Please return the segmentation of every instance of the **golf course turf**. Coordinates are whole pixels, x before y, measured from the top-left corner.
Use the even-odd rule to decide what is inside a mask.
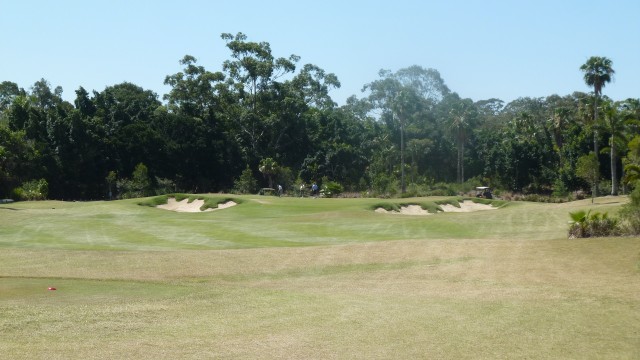
[[[640,359],[640,237],[567,239],[568,213],[582,208],[615,214],[627,198],[610,197],[560,204],[513,202],[496,204],[498,210],[413,216],[373,211],[381,203],[390,208],[412,203],[429,209],[454,200],[446,198],[386,199],[323,199],[262,196],[205,196],[211,204],[231,200],[239,205],[210,212],[183,213],[156,208],[152,198],[99,202],[19,202],[0,205],[0,358],[15,359],[239,359],[314,359],[507,358]]]

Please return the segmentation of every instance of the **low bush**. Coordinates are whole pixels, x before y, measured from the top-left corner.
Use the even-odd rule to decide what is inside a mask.
[[[455,189],[456,185],[456,184],[441,183],[437,183],[430,187],[430,188],[426,193],[427,196],[453,196],[457,195],[457,189]]]
[[[162,195],[171,193],[175,193],[177,191],[175,182],[169,179],[155,177],[155,194],[158,195]]]
[[[233,192],[239,194],[252,194],[258,191],[258,185],[256,180],[253,176],[251,169],[247,166],[238,179],[235,180],[234,185]]]
[[[579,211],[570,213],[571,220],[569,230],[569,238],[607,237],[619,235],[622,233],[619,224],[619,220],[613,217],[609,217],[607,213],[602,213],[587,211],[581,210]]]
[[[13,190],[13,197],[19,200],[31,201],[38,200],[45,200],[48,195],[48,182],[44,179],[37,180],[33,180],[29,181],[23,183],[20,187]]]
[[[575,195],[571,194],[566,194],[568,195],[562,197],[537,194],[534,193],[526,194],[507,192],[502,192],[500,196],[501,199],[509,201],[526,201],[530,202],[553,203],[562,203],[572,201],[575,199]]]
[[[624,205],[619,214],[620,214],[622,226],[626,234],[633,235],[640,235],[640,181],[638,184],[629,196],[631,201],[628,204]]]
[[[330,198],[339,196],[343,191],[344,190],[342,185],[336,182],[332,181],[327,181],[323,183],[321,192],[323,193],[324,197],[328,197]]]

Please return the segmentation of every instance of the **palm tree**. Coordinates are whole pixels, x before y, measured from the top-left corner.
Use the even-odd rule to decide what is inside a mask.
[[[595,96],[594,107],[594,123],[597,124],[598,114],[598,99],[602,92],[603,87],[612,80],[612,77],[615,72],[612,67],[612,61],[605,57],[591,56],[586,63],[581,66],[580,69],[584,74],[584,81],[589,87],[593,87]],[[594,131],[594,153],[599,155],[599,150],[597,141],[598,135],[597,128]],[[596,184],[595,191],[597,196],[598,189]]]
[[[269,186],[269,188],[273,188],[273,181],[272,176],[276,174],[277,174],[278,169],[278,165],[276,161],[274,159],[270,158],[265,158],[260,161],[259,167],[259,171],[265,176],[268,178]]]

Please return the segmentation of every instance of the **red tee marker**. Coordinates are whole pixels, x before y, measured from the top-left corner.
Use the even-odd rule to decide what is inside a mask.
[[[49,287],[48,290],[58,290],[54,287]]]

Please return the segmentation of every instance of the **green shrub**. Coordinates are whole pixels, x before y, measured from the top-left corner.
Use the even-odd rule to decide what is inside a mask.
[[[381,196],[385,197],[394,196],[397,192],[398,187],[397,186],[397,182],[391,175],[383,174],[378,174],[372,181],[372,189],[376,196]]]
[[[552,196],[558,198],[567,196],[569,192],[566,186],[566,185],[561,177],[557,177],[555,181],[554,180]]]
[[[253,194],[257,192],[258,186],[256,179],[255,179],[251,170],[248,165],[243,171],[240,176],[236,181],[235,179],[234,185],[233,192],[239,194]]]
[[[427,196],[454,196],[457,194],[456,193],[453,189],[449,188],[441,188],[437,189],[433,189],[429,191],[428,190]]]
[[[11,193],[11,197],[16,200],[23,200],[24,198],[24,190],[20,187],[16,188],[14,188]]]
[[[170,193],[176,192],[176,186],[175,182],[169,179],[155,177],[156,182],[155,193],[157,195],[171,194]]]
[[[38,200],[45,200],[48,195],[48,182],[44,179],[37,180],[33,180],[29,181],[23,183],[20,187],[13,190],[13,195],[16,199],[29,201]]]
[[[124,178],[116,181],[116,186],[121,199],[145,197],[153,195],[154,193],[148,172],[148,168],[142,163],[136,164],[136,166],[132,174],[132,179]]]
[[[630,195],[629,194],[630,202],[623,206],[619,214],[624,227],[625,233],[631,235],[640,235],[640,183],[639,181]]]
[[[428,192],[428,196],[453,196],[457,195],[455,188],[454,190],[451,184],[443,183],[437,183],[433,185],[432,185],[429,191]]]
[[[323,182],[322,191],[325,197],[330,197],[328,198],[339,196],[343,191],[344,190],[342,185],[336,182],[332,181],[325,181],[327,182]]]
[[[609,217],[607,213],[591,213],[591,211],[586,212],[583,210],[570,213],[571,220],[569,230],[569,238],[605,237],[610,236],[620,235],[621,233],[619,225],[619,220],[613,217]]]
[[[423,197],[430,196],[431,192],[429,186],[425,185],[421,185],[417,183],[412,182],[412,183],[407,184],[406,190],[404,194],[400,194],[400,198],[404,198]]]

